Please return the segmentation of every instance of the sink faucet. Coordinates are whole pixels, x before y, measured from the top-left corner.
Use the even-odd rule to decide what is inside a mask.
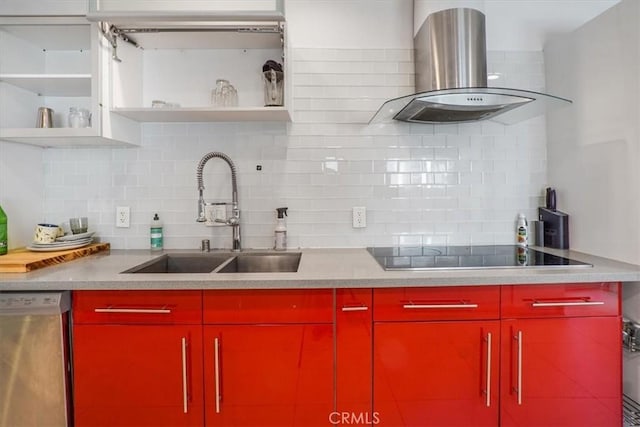
[[[201,159],[197,167],[197,182],[199,194],[198,205],[198,215],[197,222],[206,222],[205,211],[205,203],[203,195],[204,188],[203,179],[203,168],[208,161],[213,158],[219,158],[223,160],[229,165],[231,173],[232,195],[232,216],[226,220],[220,220],[216,219],[216,222],[221,222],[232,227],[233,233],[233,244],[232,251],[237,252],[241,251],[240,232],[240,211],[238,205],[238,199],[236,175],[236,168],[232,160],[226,154],[219,152],[209,152]]]

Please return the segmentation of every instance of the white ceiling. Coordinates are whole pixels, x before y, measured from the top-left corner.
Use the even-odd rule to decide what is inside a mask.
[[[429,13],[439,10],[460,7],[470,7],[483,11],[486,17],[487,50],[542,50],[545,42],[558,34],[569,32],[600,14],[621,0],[415,0],[414,21],[416,31]]]

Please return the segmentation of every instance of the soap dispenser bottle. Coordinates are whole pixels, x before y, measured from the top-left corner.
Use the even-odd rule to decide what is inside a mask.
[[[157,213],[155,213],[151,223],[150,230],[150,245],[152,251],[158,251],[163,249],[163,225]]]
[[[288,208],[286,207],[276,208],[277,216],[277,223],[275,229],[275,241],[274,250],[286,250],[287,244],[287,231],[285,223],[285,216],[288,216],[287,213]]]

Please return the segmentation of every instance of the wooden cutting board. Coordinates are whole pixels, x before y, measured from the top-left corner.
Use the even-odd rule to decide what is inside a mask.
[[[102,251],[109,250],[111,244],[107,243],[94,243],[81,248],[47,252],[35,252],[22,248],[9,251],[6,255],[0,256],[0,273],[20,273],[27,272],[48,266],[55,265],[83,257]]]

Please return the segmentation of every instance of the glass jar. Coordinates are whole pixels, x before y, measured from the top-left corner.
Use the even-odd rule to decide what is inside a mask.
[[[77,107],[70,107],[68,117],[68,123],[69,127],[73,128],[77,128],[81,127],[80,124],[80,114]]]
[[[74,128],[83,128],[91,126],[91,114],[88,109],[74,107],[70,107],[69,112],[68,119],[68,123],[69,127]]]
[[[238,101],[237,92],[235,88],[230,84],[228,80],[222,79],[218,79],[216,82],[216,88],[212,92],[212,104],[218,107],[234,107],[238,105]]]

